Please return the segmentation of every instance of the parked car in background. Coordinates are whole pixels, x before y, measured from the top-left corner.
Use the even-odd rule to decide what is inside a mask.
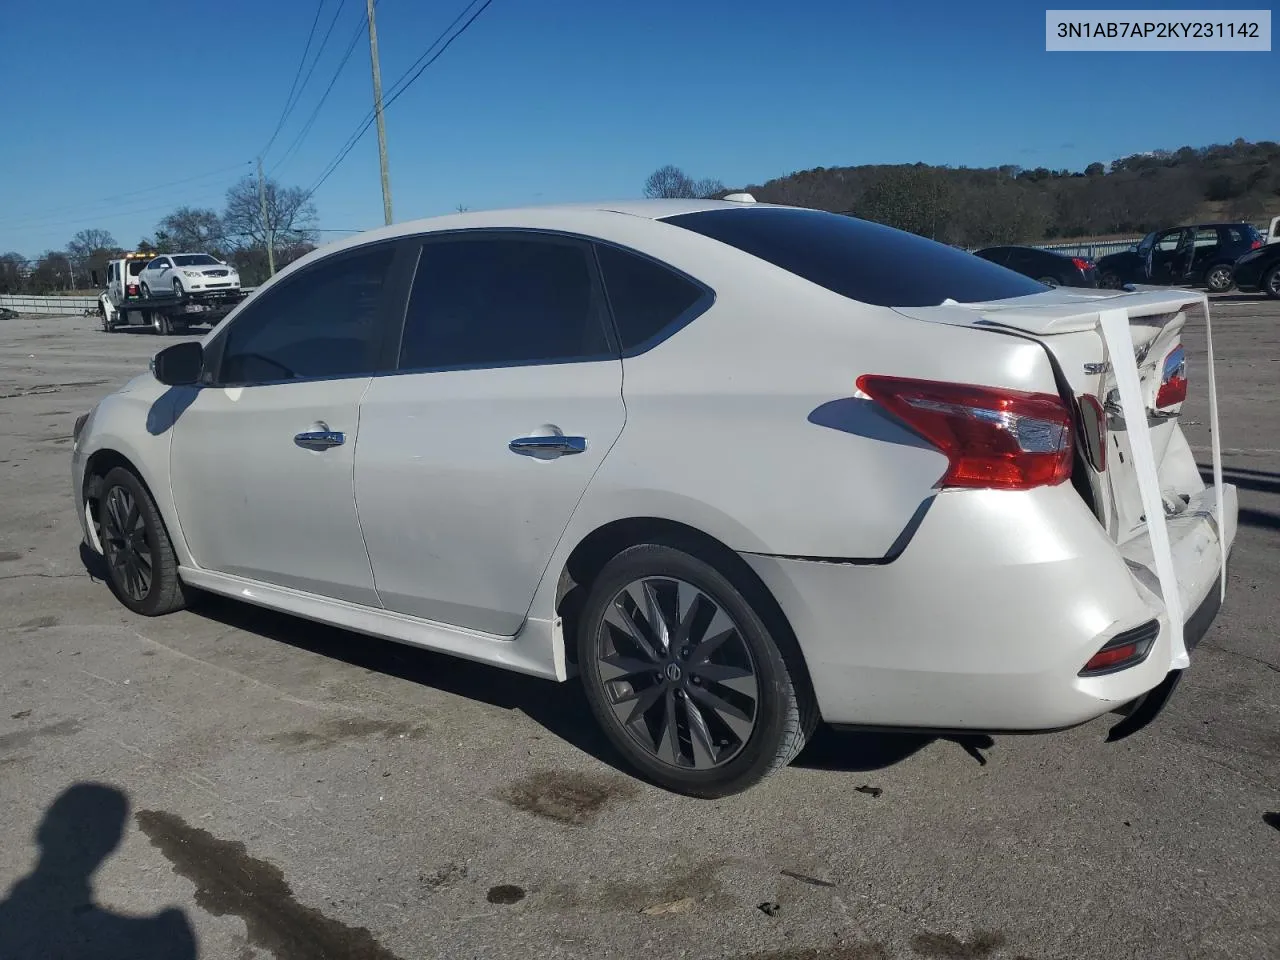
[[[238,272],[228,264],[206,253],[178,253],[158,256],[148,263],[139,276],[143,296],[148,298],[169,295],[180,297],[193,293],[239,289],[241,284]]]
[[[1280,243],[1269,243],[1243,255],[1234,263],[1234,278],[1237,289],[1243,292],[1262,292],[1273,298],[1280,299]]]
[[[975,251],[975,255],[1008,268],[1052,287],[1061,286],[1097,288],[1098,284],[1098,274],[1094,262],[1087,258],[1067,256],[1056,252],[1032,247],[1011,245],[990,247]]]
[[[1233,282],[1233,265],[1240,256],[1265,244],[1263,236],[1252,224],[1240,221],[1186,225],[1149,233],[1133,249],[1101,257],[1097,262],[1101,287],[1117,289],[1128,283],[1140,284],[1205,286],[1209,292],[1218,293],[1229,290]]]
[[[818,723],[992,732],[1057,730],[1121,710],[1138,727],[1159,711],[1215,614],[1238,513],[1235,486],[1204,483],[1178,420],[1188,388],[1181,333],[1199,296],[1175,290],[1106,296],[1052,288],[938,242],[849,216],[745,200],[659,200],[474,212],[395,224],[331,244],[297,260],[254,291],[206,338],[177,343],[75,422],[71,459],[75,507],[88,548],[105,556],[109,589],[135,615],[169,614],[198,589],[554,681],[579,677],[594,716],[620,754],[655,783],[702,797],[742,791],[795,757]]]

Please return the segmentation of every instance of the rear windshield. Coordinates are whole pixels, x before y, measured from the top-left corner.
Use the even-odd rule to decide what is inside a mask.
[[[138,276],[145,267],[148,261],[142,260],[130,260],[127,264],[127,271],[129,276],[134,277]]]
[[[667,222],[719,240],[853,300],[880,306],[930,306],[950,299],[959,302],[991,301],[1036,294],[1049,289],[1040,283],[960,249],[873,222],[817,210],[767,207],[703,211],[664,218]]]
[[[217,265],[219,262],[213,256],[202,254],[194,254],[192,255],[176,255],[171,258],[176,266],[196,266]]]

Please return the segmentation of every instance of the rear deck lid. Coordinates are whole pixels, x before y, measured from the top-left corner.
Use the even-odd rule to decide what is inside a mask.
[[[1103,476],[1116,516],[1110,532],[1119,540],[1148,536],[1173,636],[1173,667],[1189,663],[1182,637],[1183,615],[1165,516],[1171,508],[1162,492],[1161,464],[1170,443],[1180,434],[1181,395],[1185,395],[1186,379],[1182,332],[1189,314],[1199,314],[1204,321],[1208,352],[1206,368],[1216,504],[1223,504],[1219,426],[1207,296],[1196,291],[1148,287],[1129,292],[1053,291],[1004,301],[981,303],[945,302],[936,306],[894,308],[902,315],[924,321],[1016,332],[1038,340],[1055,358],[1077,402],[1089,394],[1104,403],[1109,443],[1122,455],[1108,460]],[[1221,590],[1225,591],[1225,546],[1220,535]]]

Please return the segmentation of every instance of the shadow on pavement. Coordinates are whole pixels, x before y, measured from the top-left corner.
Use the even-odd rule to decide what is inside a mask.
[[[631,771],[598,729],[579,684],[572,682],[561,684],[379,638],[359,634],[217,596],[204,595],[192,612],[200,616],[338,661],[506,709],[520,711],[557,736],[599,760],[631,775]]]
[[[446,655],[354,633],[209,594],[193,611],[209,619],[336,660],[509,710],[517,710],[573,746],[629,776],[636,775],[599,729],[577,681],[561,684]],[[794,765],[802,768],[857,771],[881,769],[905,759],[933,741],[936,737],[891,733],[841,733],[822,727]],[[986,737],[952,738],[980,762],[986,762],[975,748],[991,747],[992,741]]]
[[[90,957],[100,960],[193,960],[198,955],[194,934],[185,912],[172,907],[152,916],[124,916],[95,904],[91,877],[121,842],[130,805],[122,791],[106,785],[86,782],[69,787],[49,807],[35,835],[41,853],[33,871],[14,885],[0,905],[0,956],[8,960],[49,960],[53,958]]]
[[[995,746],[990,736],[980,734],[939,736],[925,733],[899,732],[851,732],[822,727],[792,764],[802,768],[850,772],[866,772],[883,769],[901,762],[938,740],[948,741],[956,744],[980,764],[985,765],[987,761],[981,751]]]

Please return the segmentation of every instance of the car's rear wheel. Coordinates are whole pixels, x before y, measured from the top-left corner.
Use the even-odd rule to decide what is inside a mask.
[[[1121,285],[1118,275],[1110,270],[1101,274],[1099,281],[1099,287],[1107,289],[1120,289]]]
[[[1280,262],[1265,273],[1262,278],[1260,286],[1263,292],[1268,296],[1275,299],[1280,299]]]
[[[1058,287],[1060,284],[1056,277],[1049,276],[1038,278],[1038,282],[1051,287]]]
[[[643,544],[626,549],[607,563],[591,586],[579,623],[579,666],[591,710],[613,744],[637,770],[664,788],[696,796],[717,797],[741,792],[796,757],[817,724],[817,712],[807,683],[783,654],[784,639],[770,629],[763,611],[719,568],[696,554],[663,544]]]
[[[1230,264],[1218,264],[1213,266],[1206,272],[1205,283],[1209,293],[1224,293],[1233,286],[1233,272]]]
[[[149,492],[133,472],[124,467],[115,467],[102,480],[98,502],[98,516],[109,584],[117,599],[133,612],[154,617],[180,609],[187,604],[187,592],[178,575],[176,556],[159,512]]]
[[[172,282],[172,287],[174,298],[181,298],[183,295],[183,288],[181,282],[175,277]]]

